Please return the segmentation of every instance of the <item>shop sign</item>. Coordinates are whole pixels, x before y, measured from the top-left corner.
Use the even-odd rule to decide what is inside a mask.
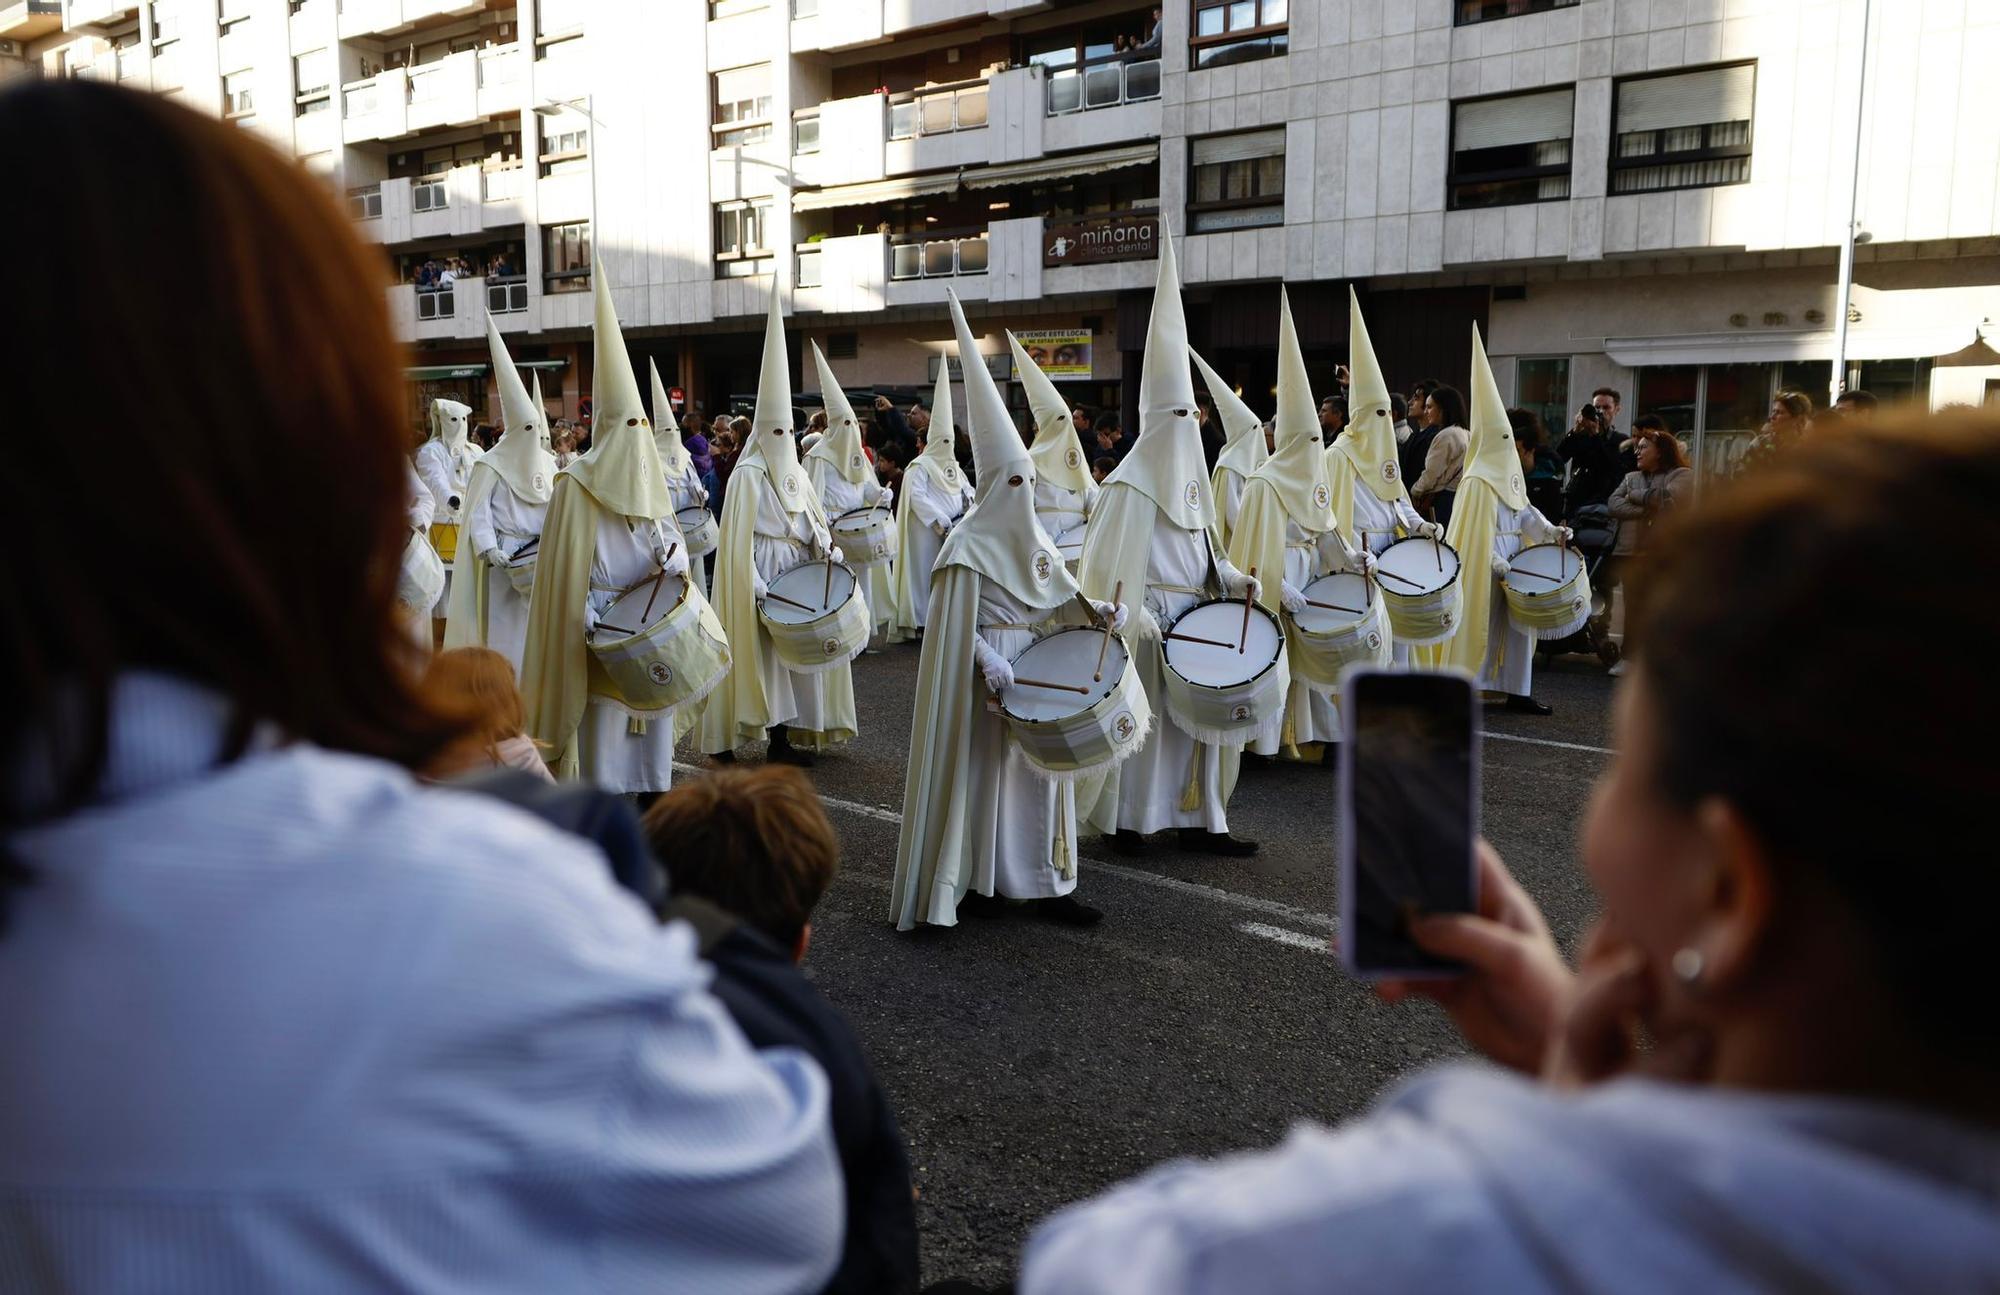
[[[1157,258],[1158,250],[1158,217],[1151,214],[1137,215],[1125,214],[1089,218],[1061,223],[1045,222],[1044,241],[1044,267],[1054,267]]]
[[[1023,348],[1050,379],[1088,379],[1092,377],[1092,352],[1093,334],[1089,331],[1054,329],[1050,330],[1019,330],[1015,335]]]

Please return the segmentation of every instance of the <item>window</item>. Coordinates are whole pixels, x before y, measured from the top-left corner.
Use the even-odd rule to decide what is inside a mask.
[[[225,118],[245,117],[255,112],[250,72],[244,71],[225,75],[222,80],[223,114]]]
[[[351,189],[347,194],[350,214],[355,220],[378,219],[382,216],[382,206],[380,188],[380,183]]]
[[[1559,8],[1576,6],[1582,0],[1455,0],[1455,24],[1461,26],[1475,24],[1519,15],[1543,12]]]
[[[569,113],[557,117],[538,117],[542,143],[538,157],[541,176],[545,177],[580,171],[589,166],[589,135],[586,119]]]
[[[1737,184],[1749,181],[1755,73],[1754,62],[1695,71],[1627,79],[1616,83],[1613,112],[1615,125],[1610,182],[1611,193],[1634,193]]]
[[[771,64],[764,63],[716,73],[712,76],[714,147],[746,144],[768,140],[772,135]]]
[[[734,202],[719,205],[716,209],[715,251],[718,274],[722,277],[738,277],[769,272],[772,242],[769,236],[772,207],[768,201],[752,203]]]
[[[1191,197],[1188,206],[1190,232],[1200,233],[1283,224],[1285,130],[1278,128],[1231,135],[1198,138],[1190,141]]]
[[[543,259],[544,289],[546,293],[588,291],[591,286],[591,233],[588,221],[543,227],[544,254]]]
[[[819,10],[819,0],[792,0],[792,16],[795,20],[811,18],[818,16]]]
[[[323,48],[294,56],[295,113],[299,116],[326,110],[331,106],[332,63],[327,50]]]
[[[1569,357],[1548,357],[1544,358],[1521,358],[1517,363],[1515,404],[1534,413],[1541,419],[1551,444],[1558,443],[1566,434],[1573,416],[1569,399]]]
[[[238,14],[233,16],[221,18],[219,22],[219,33],[223,36],[249,32],[250,15],[244,14]]]
[[[1574,115],[1574,89],[1564,89],[1454,103],[1449,204],[1452,209],[1482,208],[1567,198],[1570,190],[1571,139]]]
[[[1222,66],[1286,53],[1289,0],[1194,0],[1190,45],[1192,66],[1199,68]]]
[[[817,113],[794,120],[794,154],[817,154],[820,150],[820,119]]]
[[[177,40],[179,35],[178,18],[178,0],[153,0],[151,5],[152,39],[156,46],[164,45]]]
[[[537,44],[548,44],[567,40],[582,33],[588,0],[537,0]]]
[[[720,19],[769,8],[769,0],[710,0],[709,8],[711,20]]]

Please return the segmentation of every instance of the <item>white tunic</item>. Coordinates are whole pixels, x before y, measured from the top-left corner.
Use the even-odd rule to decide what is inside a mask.
[[[1215,505],[1221,524],[1220,530],[1225,544],[1232,535],[1240,514],[1242,500],[1247,481],[1243,475],[1224,468],[1216,474]]]
[[[1517,629],[1512,623],[1499,579],[1491,574],[1489,560],[1485,578],[1495,582],[1490,605],[1486,658],[1481,670],[1480,687],[1518,696],[1531,696],[1533,658],[1537,639],[1534,633]],[[1516,511],[1499,502],[1496,506],[1496,530],[1491,557],[1510,561],[1526,546],[1556,541],[1556,528],[1531,505]],[[1477,578],[1479,559],[1474,555],[1461,555],[1465,563],[1463,579]]]
[[[416,468],[433,501],[432,524],[460,524],[471,468],[483,452],[468,441],[455,455],[441,439],[433,438],[419,447],[415,457]],[[444,620],[449,608],[451,563],[446,561],[447,586],[432,609],[433,619]]]
[[[541,536],[548,505],[523,500],[502,482],[486,492],[470,511],[462,541],[471,545],[474,556],[498,548],[510,561],[520,549]],[[492,566],[486,571],[487,589],[484,644],[510,659],[518,678],[522,665],[528,621],[529,595],[516,589],[507,570]]]
[[[772,726],[785,725],[821,732],[829,727],[830,710],[824,697],[829,684],[850,670],[849,666],[822,673],[804,674],[788,670],[773,649],[753,653],[762,676]],[[760,487],[752,540],[752,559],[757,575],[767,584],[785,571],[808,560],[812,554],[813,521],[808,511],[788,512],[780,505],[773,490]],[[744,667],[744,654],[736,653],[734,669]],[[757,473],[760,486],[765,479]]]
[[[1287,737],[1292,744],[1338,741],[1341,735],[1339,712],[1330,691],[1311,686],[1295,674],[1287,691],[1285,722],[1251,742],[1246,748],[1256,754],[1269,756],[1278,754]],[[1287,516],[1284,580],[1301,591],[1313,580],[1330,571],[1345,568],[1344,554],[1332,531],[1311,534]]]
[[[665,791],[671,786],[675,739],[673,711],[659,711],[644,721],[645,732],[634,734],[632,716],[616,702],[592,695],[578,728],[578,755],[582,775],[602,789],[616,793]],[[672,514],[648,524],[599,512],[590,580],[589,604],[599,616],[628,588],[660,570],[656,554],[680,538]]]
[[[1006,721],[981,705],[974,707],[971,784],[979,792],[970,798],[973,862],[971,890],[1016,899],[1046,898],[1067,894],[1076,887],[1076,822],[1074,785],[1037,778],[1022,759],[1010,757]],[[1009,661],[1045,633],[1060,627],[1061,607],[1052,612],[1028,608],[995,581],[982,579],[977,616],[979,637]]]
[[[1353,487],[1353,521],[1359,542],[1377,556],[1399,539],[1397,528],[1401,528],[1403,536],[1412,535],[1423,520],[1406,497],[1399,495],[1394,502],[1384,502],[1358,480]],[[1396,668],[1408,668],[1412,645],[1399,640],[1394,643],[1392,662]]]
[[[1044,528],[1052,538],[1060,538],[1063,534],[1085,524],[1101,488],[1094,483],[1088,483],[1083,491],[1068,490],[1048,481],[1039,479],[1035,483],[1035,509]]]
[[[956,474],[959,485],[955,490],[931,469],[929,461],[920,458],[912,461],[903,478],[903,489],[909,491],[914,533],[906,538],[910,561],[894,577],[902,581],[915,627],[922,628],[926,622],[932,570],[943,543],[938,527],[957,521],[973,496],[973,488],[962,472]]]
[[[675,514],[692,507],[706,508],[707,498],[699,477],[690,461],[679,476],[668,474],[665,478]],[[698,558],[691,557],[689,574],[706,597],[710,591],[708,556]]]
[[[830,522],[846,512],[869,506],[886,495],[885,489],[875,482],[851,483],[823,458],[809,460],[806,465],[809,479],[819,498]],[[890,600],[893,562],[885,560],[854,569],[862,579],[864,596],[870,610],[873,636],[880,637],[885,631],[892,612]],[[855,555],[850,553],[846,555],[851,566]]]

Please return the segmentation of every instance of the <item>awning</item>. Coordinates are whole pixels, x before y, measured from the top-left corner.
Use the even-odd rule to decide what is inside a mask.
[[[910,198],[955,192],[959,185],[959,174],[954,172],[947,174],[902,177],[795,192],[792,201],[793,211],[813,211],[854,206],[864,206]]]
[[[1764,330],[1641,337],[1606,337],[1604,347],[1608,358],[1627,367],[1803,361],[1833,361],[1835,331],[1823,330]],[[1982,342],[1978,321],[1959,323],[1941,322],[1923,327],[1886,329],[1853,328],[1848,332],[1846,353],[1850,361],[1950,357]]]
[[[991,188],[1006,185],[1054,180],[1079,175],[1094,174],[1156,162],[1159,154],[1157,141],[1022,162],[1001,164],[965,170],[962,183],[971,188]]]
[[[405,372],[406,378],[417,381],[480,378],[486,375],[489,365],[483,364],[472,364],[408,367]]]

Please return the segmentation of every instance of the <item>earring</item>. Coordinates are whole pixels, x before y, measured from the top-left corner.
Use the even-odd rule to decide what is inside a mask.
[[[1691,989],[1698,986],[1705,969],[1705,959],[1701,952],[1691,947],[1683,947],[1672,956],[1671,967],[1674,976],[1685,986]]]

